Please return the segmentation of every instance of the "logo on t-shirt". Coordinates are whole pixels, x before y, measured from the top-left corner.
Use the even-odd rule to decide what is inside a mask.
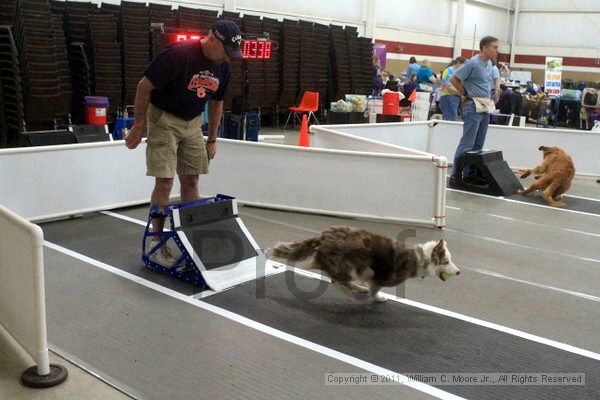
[[[205,98],[207,90],[213,93],[217,91],[220,83],[219,79],[215,77],[213,73],[208,70],[204,70],[206,71],[201,71],[197,74],[193,75],[188,85],[188,90],[196,91],[198,98]]]

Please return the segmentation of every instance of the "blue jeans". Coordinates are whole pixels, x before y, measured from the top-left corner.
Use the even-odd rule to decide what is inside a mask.
[[[451,177],[456,178],[457,172],[460,168],[459,162],[466,151],[480,151],[483,147],[488,128],[489,120],[489,113],[476,113],[476,108],[474,103],[472,100],[468,100],[463,104],[462,114],[462,118],[464,122],[463,130],[463,134],[456,150],[451,173]],[[462,175],[468,175],[467,167]]]
[[[454,95],[442,95],[440,98],[440,107],[443,115],[443,119],[449,121],[458,121],[458,109],[460,102],[460,96]]]

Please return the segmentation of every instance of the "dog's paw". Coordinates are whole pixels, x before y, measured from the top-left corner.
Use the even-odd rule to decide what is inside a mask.
[[[525,195],[526,194],[524,190],[522,189],[518,189],[516,193],[521,195]]]
[[[523,179],[529,176],[531,172],[528,170],[518,170],[519,175],[520,173],[520,178]]]
[[[357,284],[353,282],[349,282],[348,285],[348,287],[352,290],[357,292],[361,294],[365,294],[368,293],[368,288],[365,286]]]

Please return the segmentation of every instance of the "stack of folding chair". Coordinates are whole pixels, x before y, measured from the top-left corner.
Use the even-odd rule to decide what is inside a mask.
[[[357,72],[355,80],[353,76],[354,93],[357,94],[369,95],[372,91],[372,84],[373,73],[372,68],[373,46],[372,39],[363,37],[358,38],[359,43],[360,65],[355,67]]]
[[[344,30],[346,35],[346,39],[348,48],[348,59],[352,61],[350,71],[350,79],[352,83],[352,87],[348,93],[353,93],[358,94],[359,90],[362,85],[360,84],[362,79],[370,76],[370,74],[364,75],[361,70],[361,60],[360,45],[358,39],[357,27],[346,26]]]
[[[86,96],[91,96],[91,75],[89,63],[82,43],[73,43],[68,46],[69,62],[71,71],[73,95],[71,111],[72,113],[72,122],[76,124],[85,124],[86,118],[86,112],[84,102]]]
[[[121,1],[122,53],[125,100],[124,107],[134,104],[135,96],[138,83],[143,76],[143,72],[150,61],[150,26],[148,13],[148,9],[144,3],[137,3]]]
[[[319,79],[316,69],[317,63],[316,57],[312,54],[316,44],[313,28],[313,22],[300,20],[298,24],[300,28],[300,39],[299,78],[299,95],[301,96],[306,91],[316,91],[316,87]]]
[[[269,102],[265,95],[265,77],[263,60],[259,59],[245,59],[248,81],[247,94],[248,94],[246,111],[251,111],[268,104]],[[260,17],[251,15],[244,15],[243,20],[243,27],[240,27],[246,37],[254,40],[262,36],[262,24]]]
[[[331,51],[332,61],[331,59],[332,71],[332,93],[330,99],[332,101],[336,101],[344,98],[345,94],[352,93],[352,86],[350,60],[348,53],[348,48],[347,37],[343,27],[335,25],[330,25]]]
[[[114,121],[118,113],[119,115],[122,96],[122,86],[121,45],[117,40],[117,20],[113,14],[102,14],[99,10],[88,15],[89,35],[89,41],[91,49],[91,56],[89,60],[91,70],[92,82],[92,93],[96,96],[108,97],[110,106],[107,117],[109,122]]]
[[[51,14],[51,22],[53,33],[53,50],[56,62],[57,70],[57,75],[59,82],[59,100],[55,114],[57,125],[62,127],[70,124],[72,96],[72,78],[70,72],[66,41],[63,28],[63,16],[59,14]]]
[[[64,16],[66,12],[66,6],[67,2],[66,1],[54,0],[50,0],[50,10],[52,14],[60,15],[64,17]]]
[[[176,22],[176,16],[171,7],[172,6],[159,4],[149,3],[149,19],[151,26],[151,58],[154,58],[162,49],[163,45],[162,40],[164,32],[169,32],[174,30]],[[162,24],[160,27],[156,24]]]
[[[282,24],[280,48],[280,53],[283,57],[280,60],[281,71],[280,75],[281,79],[281,93],[279,101],[279,107],[287,109],[290,106],[295,105],[299,90],[299,77],[300,43],[301,39],[299,26],[297,21],[293,21],[284,19]]]
[[[112,4],[110,3],[102,2],[100,9],[102,15],[112,15],[116,18],[119,19],[121,14],[121,8],[119,4]]]
[[[18,145],[19,134],[25,130],[21,82],[17,49],[13,38],[11,29],[7,26],[0,26],[0,86],[2,93],[0,100],[1,107],[3,111],[3,120],[2,124],[3,128],[2,138],[0,141],[0,147],[9,146],[13,147]]]
[[[88,14],[97,9],[97,5],[90,3],[68,1],[66,3],[64,27],[65,27],[65,34],[68,44],[75,43],[84,43],[87,51],[88,44],[86,43],[88,36]]]
[[[321,104],[327,104],[330,93],[330,31],[329,26],[314,23],[314,38],[315,40],[313,48],[310,52],[311,58],[313,61],[314,87],[312,90],[319,92],[320,96],[319,96]]]
[[[243,60],[236,60],[230,63],[231,69],[231,74],[228,91],[225,99],[224,106],[226,109],[230,109],[235,114],[242,114],[246,107],[243,103],[244,99],[244,94],[245,66]],[[221,18],[229,20],[237,24],[243,30],[243,22],[238,13],[228,12],[224,11],[221,16]]]
[[[200,33],[207,34],[216,21],[218,17],[218,11],[204,10],[200,9],[199,12],[200,17],[199,20],[200,29]]]
[[[264,106],[277,108],[280,90],[280,52],[277,46],[279,46],[281,35],[280,36],[281,23],[275,19],[262,18],[263,32],[268,35],[268,39],[272,41],[271,56],[270,58],[263,61],[265,77],[265,101]]]
[[[54,129],[57,118],[68,118],[69,112],[67,80],[65,76],[66,54],[64,50],[64,43],[61,39],[62,33],[62,25],[59,20],[51,18],[49,2],[45,0],[19,0],[14,25],[15,40],[19,57],[26,125],[28,130]]]
[[[16,0],[2,0],[0,3],[0,25],[13,25],[14,18],[15,14],[16,4]]]
[[[299,66],[300,70],[299,89],[299,94],[303,94],[306,91],[318,91],[321,102],[327,98],[328,78],[329,44],[329,27],[321,25],[315,26],[312,22],[304,21],[299,21],[301,41],[300,42],[300,57]]]
[[[179,6],[177,12],[177,21],[176,25],[181,31],[200,32],[201,27],[200,26],[201,11],[202,10]]]

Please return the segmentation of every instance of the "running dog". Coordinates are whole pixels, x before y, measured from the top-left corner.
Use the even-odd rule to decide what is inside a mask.
[[[552,147],[540,146],[539,150],[543,152],[543,162],[533,169],[519,170],[521,179],[533,174],[536,181],[527,188],[523,190],[518,190],[517,193],[525,195],[534,190],[541,190],[544,198],[549,205],[559,207],[567,205],[563,200],[557,200],[563,194],[570,188],[575,172],[574,164],[570,156],[561,149],[557,147]]]
[[[276,261],[297,266],[304,269],[314,269],[323,271],[330,277],[333,284],[345,295],[354,300],[353,292],[369,293],[375,302],[385,302],[386,298],[378,291],[383,287],[394,287],[410,278],[424,278],[428,276],[436,276],[445,281],[448,275],[455,276],[460,274],[460,270],[452,262],[445,240],[427,242],[410,249],[405,248],[404,244],[387,237],[364,230],[347,227],[330,227],[315,237],[297,242],[279,243],[267,253],[268,257]],[[365,282],[366,286],[359,285],[355,281]]]

